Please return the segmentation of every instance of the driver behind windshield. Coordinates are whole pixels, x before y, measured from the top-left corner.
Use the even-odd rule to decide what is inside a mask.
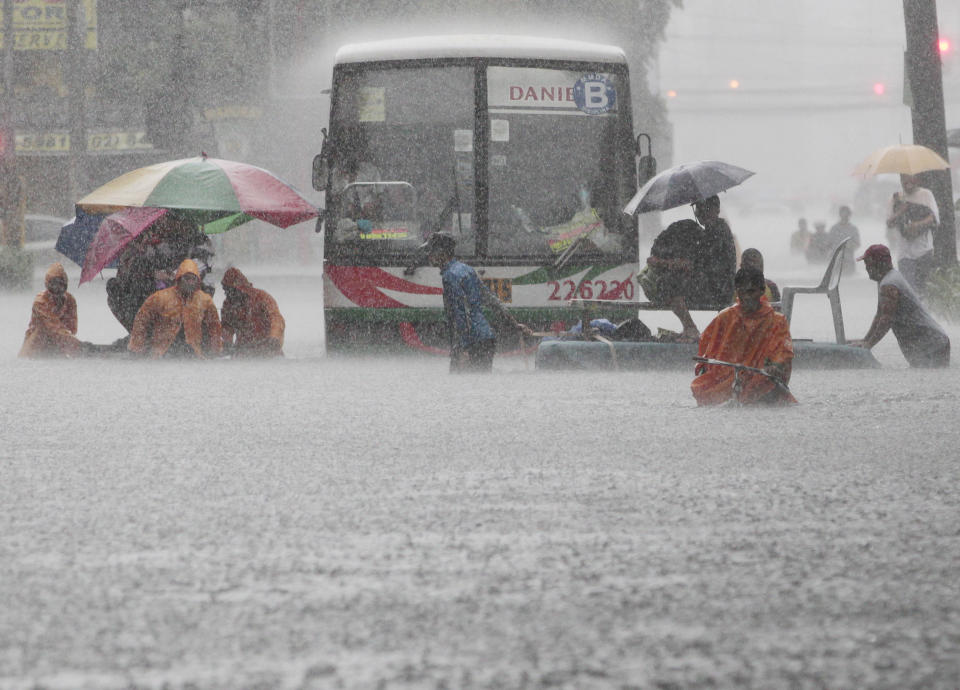
[[[381,182],[380,170],[366,158],[366,138],[361,129],[346,129],[330,142],[334,147],[331,158],[333,164],[330,189],[334,203],[339,204],[340,216],[337,227],[337,239],[358,239],[360,233],[369,232],[373,226],[373,221],[382,220],[382,201],[380,197],[380,188],[375,185],[362,183]]]

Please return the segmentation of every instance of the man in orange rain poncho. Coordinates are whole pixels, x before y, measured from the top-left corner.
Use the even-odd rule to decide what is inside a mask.
[[[225,350],[233,350],[238,357],[251,356],[269,357],[282,356],[285,322],[273,297],[263,290],[254,288],[242,272],[232,267],[225,272],[222,283],[226,296],[221,312],[223,341]]]
[[[720,312],[703,333],[699,342],[699,356],[763,369],[784,384],[789,383],[793,354],[793,348],[787,320],[783,315],[774,311],[764,296],[765,280],[761,272],[753,268],[740,268],[735,277],[737,304]],[[696,366],[697,377],[692,381],[691,388],[698,405],[712,405],[724,403],[732,398],[735,371],[732,367],[702,364]],[[739,400],[745,404],[761,403],[780,404],[797,402],[792,395],[767,377],[760,374],[743,371],[740,375],[742,384]]]
[[[63,356],[80,356],[83,345],[75,336],[78,326],[77,307],[75,298],[67,292],[68,281],[66,272],[60,263],[54,263],[48,269],[45,276],[46,290],[38,294],[33,304],[31,318],[19,356],[24,357]]]
[[[131,352],[155,358],[176,356],[201,359],[219,355],[222,351],[221,326],[217,309],[210,295],[199,289],[201,279],[197,265],[192,259],[186,259],[179,265],[173,286],[158,291],[149,296],[140,308],[135,317],[128,348]]]

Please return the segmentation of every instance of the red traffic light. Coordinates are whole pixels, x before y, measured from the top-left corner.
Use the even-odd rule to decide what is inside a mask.
[[[952,47],[951,41],[945,37],[940,37],[938,41],[938,49],[941,57],[945,56],[952,51]]]
[[[873,92],[878,96],[884,95],[886,90],[885,84],[882,82],[875,82],[872,88]]]

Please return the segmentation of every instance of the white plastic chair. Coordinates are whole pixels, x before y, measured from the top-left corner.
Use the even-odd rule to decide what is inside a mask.
[[[833,253],[820,284],[814,287],[782,287],[781,292],[781,301],[783,313],[789,324],[792,314],[793,302],[795,294],[826,294],[830,303],[837,343],[842,344],[846,343],[839,292],[839,283],[843,265],[843,253],[850,238],[846,238],[838,244]]]

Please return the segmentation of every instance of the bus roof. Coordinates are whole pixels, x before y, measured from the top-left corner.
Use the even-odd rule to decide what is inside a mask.
[[[336,52],[336,64],[346,63],[443,58],[508,58],[581,61],[604,63],[626,63],[625,53],[620,47],[563,39],[514,35],[478,35],[442,35],[401,38],[345,45]]]

